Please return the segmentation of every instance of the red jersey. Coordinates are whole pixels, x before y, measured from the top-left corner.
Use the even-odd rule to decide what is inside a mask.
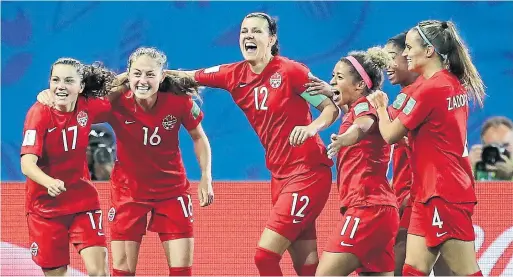
[[[190,96],[178,95],[172,93],[158,92],[158,98],[153,108],[149,111],[144,111],[136,102],[132,92],[128,91],[112,104],[112,112],[107,120],[115,131],[117,139],[117,158],[112,175],[112,182],[115,187],[122,186],[129,188],[133,198],[144,200],[166,199],[178,196],[187,191],[189,187],[179,147],[179,131],[182,124],[188,131],[196,128],[204,117],[198,106]]]
[[[409,144],[407,138],[403,138],[398,142],[393,145],[392,155],[391,159],[392,163],[392,186],[395,192],[400,207],[404,201],[410,194],[413,181],[413,175],[410,164],[411,154],[411,149]],[[388,111],[392,120],[396,118],[405,104],[408,96],[408,87],[405,87],[396,98],[392,105],[388,107]],[[411,205],[413,198],[409,197],[408,205]]]
[[[410,142],[412,149],[411,163],[414,176],[415,201],[426,203],[431,197],[440,197],[450,203],[465,203],[476,202],[476,197],[474,189],[474,181],[470,163],[468,159],[467,132],[467,123],[469,114],[468,97],[465,89],[454,75],[446,70],[441,70],[428,79],[419,75],[420,80],[411,85],[411,94],[398,117],[405,127],[410,130]]]
[[[330,166],[334,163],[327,157],[326,149],[319,135],[307,139],[301,146],[294,147],[289,144],[289,135],[296,126],[308,126],[312,121],[309,104],[301,95],[305,90],[304,85],[309,82],[308,77],[310,70],[304,65],[280,56],[275,56],[260,74],[254,74],[246,61],[217,66],[197,71],[194,80],[203,85],[224,89],[230,92],[233,99],[246,116],[259,138],[266,152],[266,164],[274,178],[283,178],[307,172],[313,167],[322,164]]]
[[[343,207],[386,205],[397,207],[397,200],[387,178],[387,171],[391,146],[384,141],[380,133],[376,122],[370,131],[361,141],[351,146],[341,147],[337,159],[338,182],[339,196],[342,208]],[[342,123],[339,130],[339,134],[346,132],[353,124],[356,119],[365,116],[370,116],[377,119],[377,113],[364,96],[353,103],[349,108],[348,112],[344,115]]]
[[[106,100],[95,98],[86,98],[79,95],[74,112],[62,112],[39,103],[35,103],[28,111],[24,126],[24,138],[21,149],[21,155],[28,154],[33,154],[39,157],[37,164],[43,172],[53,178],[62,180],[66,188],[65,192],[55,197],[51,197],[45,187],[28,178],[26,182],[26,204],[27,212],[34,213],[46,218],[50,218],[92,210],[100,209],[98,193],[91,181],[87,163],[86,150],[88,145],[90,132],[92,123],[98,123],[99,114],[110,111],[110,103]]]

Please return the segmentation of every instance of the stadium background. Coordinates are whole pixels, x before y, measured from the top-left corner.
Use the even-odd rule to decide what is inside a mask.
[[[86,62],[101,61],[120,72],[125,69],[128,56],[137,46],[156,46],[167,54],[170,68],[192,69],[240,60],[238,36],[240,22],[245,14],[255,11],[267,12],[278,18],[280,47],[283,55],[305,63],[321,78],[329,80],[333,64],[350,50],[363,49],[386,42],[387,38],[407,29],[422,19],[454,20],[471,49],[474,60],[487,86],[488,97],[484,109],[473,108],[469,124],[469,145],[479,142],[479,128],[484,119],[492,115],[504,115],[513,119],[511,84],[513,77],[513,2],[345,2],[305,1],[299,2],[1,2],[1,91],[1,181],[23,181],[19,166],[19,154],[24,117],[39,91],[47,87],[49,65],[60,56],[71,56]],[[204,126],[213,147],[213,176],[215,180],[238,181],[234,183],[216,183],[217,203],[209,210],[196,210],[196,229],[198,236],[194,273],[210,275],[239,274],[255,274],[251,254],[268,212],[269,200],[267,182],[269,174],[265,167],[263,150],[241,111],[233,104],[229,95],[223,91],[208,89],[203,95]],[[486,234],[483,246],[480,250],[480,262],[498,274],[508,272],[513,275],[512,245],[513,235],[511,208],[512,196],[512,185],[483,184],[480,196],[482,202],[476,216],[477,224]],[[1,254],[2,276],[9,275],[7,269],[33,268],[29,252],[16,247],[28,247],[23,209],[23,184],[2,182],[2,250]],[[145,255],[139,267],[143,275],[162,273],[163,253],[155,238],[151,235],[145,242]],[[181,147],[189,177],[193,180],[199,179],[199,171],[187,133],[182,133]],[[331,201],[320,224],[320,242],[328,235],[335,218],[335,202]],[[321,135],[327,143],[330,134],[339,128],[337,124]],[[384,89],[394,97],[399,89],[386,84]],[[103,205],[107,203],[106,185],[99,185],[102,195]],[[492,255],[499,255],[502,264],[495,261]],[[39,274],[31,271],[19,273],[25,275]],[[492,249],[488,257],[483,249]]]

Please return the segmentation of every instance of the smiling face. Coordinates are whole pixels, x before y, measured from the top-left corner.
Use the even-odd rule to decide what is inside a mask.
[[[412,71],[420,74],[424,71],[424,67],[425,67],[429,60],[428,52],[426,48],[423,43],[423,41],[419,34],[417,30],[411,30],[406,34],[405,49],[403,52],[402,56],[406,58],[409,71]]]
[[[276,35],[271,35],[269,32],[269,26],[268,21],[264,18],[255,16],[253,17],[246,18],[242,21],[239,41],[242,54],[245,60],[252,63],[263,60],[267,56],[271,56],[271,51],[272,47],[276,41]]]
[[[392,60],[386,72],[389,80],[391,84],[396,85],[398,84],[405,85],[407,81],[411,76],[412,73],[408,71],[408,66],[406,58],[402,56],[404,49],[400,47],[394,43],[391,42],[386,44],[385,50],[389,55]]]
[[[162,65],[158,63],[158,61],[147,55],[141,55],[133,59],[131,63],[129,70],[129,84],[131,90],[137,98],[142,99],[147,99],[154,95],[154,94],[158,92],[159,86],[164,78]]]
[[[55,98],[55,104],[67,110],[66,108],[71,107],[73,103],[77,101],[78,95],[83,92],[84,87],[82,83],[82,77],[79,75],[75,66],[67,64],[55,64],[52,69],[49,83],[50,91],[54,94]]]
[[[359,83],[356,81],[351,72],[351,68],[346,62],[338,61],[333,70],[332,78],[330,82],[331,85],[338,90],[341,94],[340,100],[338,106],[349,105],[361,97],[362,90],[358,87]]]

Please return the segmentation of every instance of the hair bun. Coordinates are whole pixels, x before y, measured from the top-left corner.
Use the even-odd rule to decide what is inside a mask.
[[[448,27],[448,25],[446,21],[444,21],[441,23],[441,27],[444,29],[447,29]]]

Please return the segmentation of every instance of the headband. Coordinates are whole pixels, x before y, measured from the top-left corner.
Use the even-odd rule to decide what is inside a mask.
[[[373,84],[369,76],[364,69],[360,63],[352,56],[347,56],[346,59],[350,61],[350,62],[357,71],[369,89],[371,89]]]
[[[433,47],[434,51],[438,54],[445,60],[447,59],[447,54],[441,54],[436,48],[428,39],[425,35],[423,31],[421,29],[419,25],[415,26],[416,30],[417,30],[424,41],[427,45]]]

